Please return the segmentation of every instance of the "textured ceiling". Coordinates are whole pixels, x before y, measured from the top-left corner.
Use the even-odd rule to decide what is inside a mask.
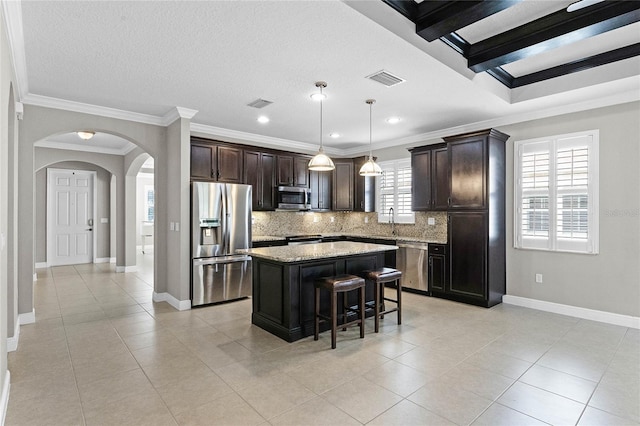
[[[542,90],[539,96],[531,93],[518,97],[455,68],[436,54],[427,54],[396,31],[391,31],[376,22],[377,2],[303,1],[168,1],[122,2],[118,1],[22,1],[24,46],[29,94],[164,117],[175,106],[198,110],[193,123],[315,145],[319,142],[319,104],[310,100],[309,95],[315,91],[314,82],[322,79],[328,83],[324,105],[324,138],[326,146],[345,149],[361,146],[364,153],[369,135],[369,112],[365,99],[375,98],[373,129],[374,146],[380,147],[425,133],[561,107],[569,103],[584,102],[611,91],[602,86],[574,89],[568,96],[558,96],[558,91]],[[382,69],[406,79],[405,83],[389,88],[364,78]],[[274,102],[261,110],[246,105],[258,98]],[[403,120],[394,126],[384,122],[389,116],[399,116]],[[266,126],[255,121],[259,115],[267,115],[271,120]],[[339,139],[328,138],[333,131],[341,134]],[[391,18],[396,13],[385,5]]]

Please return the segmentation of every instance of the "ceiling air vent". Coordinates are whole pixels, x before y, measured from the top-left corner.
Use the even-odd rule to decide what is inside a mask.
[[[274,102],[270,101],[259,98],[252,102],[248,104],[248,106],[256,108],[262,108],[269,105],[273,103]]]
[[[405,81],[405,80],[390,73],[384,70],[382,70],[365,77],[380,83],[388,87],[390,87],[401,83]]]

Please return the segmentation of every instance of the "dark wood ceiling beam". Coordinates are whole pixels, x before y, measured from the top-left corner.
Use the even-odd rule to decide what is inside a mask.
[[[413,22],[415,21],[417,14],[417,3],[413,0],[381,0],[386,4]]]
[[[448,1],[438,0],[436,1],[424,1],[417,5],[417,13],[415,21],[417,34],[431,42],[456,31],[471,24],[519,3],[522,0],[490,0]]]
[[[640,43],[636,43],[631,45],[616,49],[564,64],[522,76],[514,78],[509,87],[513,88],[522,86],[580,71],[633,57],[640,55]]]
[[[469,68],[476,72],[482,72],[557,47],[612,30],[640,20],[640,1],[608,1],[573,12],[568,12],[564,9],[529,23],[473,44],[469,47],[467,59]]]

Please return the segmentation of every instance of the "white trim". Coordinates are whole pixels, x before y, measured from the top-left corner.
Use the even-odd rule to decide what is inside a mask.
[[[19,314],[18,317],[18,321],[20,325],[23,325],[35,323],[35,310],[34,308],[31,312]]]
[[[104,258],[95,258],[94,263],[110,263],[111,258],[107,257],[102,257]]]
[[[116,266],[116,272],[119,273],[135,272],[137,271],[137,267],[136,265],[133,265],[129,266]]]
[[[10,392],[10,371],[6,369],[5,374],[5,379],[2,390],[2,395],[0,401],[0,424],[3,425],[5,424],[6,415],[7,411]]]
[[[35,268],[37,269],[48,268],[49,266],[48,262],[36,262],[35,264]]]
[[[13,352],[17,350],[19,341],[20,329],[20,317],[17,317],[13,336],[7,338],[7,352]]]
[[[9,46],[10,56],[15,78],[16,92],[18,97],[17,101],[21,101],[29,92],[24,37],[21,1],[2,1],[3,12],[5,24],[5,28]]]
[[[191,310],[191,300],[184,300],[180,301],[170,294],[166,292],[160,293],[156,293],[154,290],[153,295],[153,302],[166,302],[175,308],[181,311],[187,310]]]
[[[580,318],[631,328],[640,329],[640,317],[619,314],[603,311],[556,303],[510,295],[504,295],[502,299],[502,303],[514,305]]]
[[[90,144],[83,145],[53,141],[49,140],[43,140],[34,144],[35,147],[40,147],[54,149],[60,149],[76,151],[97,153],[115,155],[125,155],[132,151],[136,148],[136,145],[130,142],[124,147],[122,149],[108,148]]]
[[[112,257],[110,258],[109,259],[109,263],[116,263],[116,257]]]
[[[176,107],[172,109],[168,112],[162,118],[164,126],[168,126],[180,118],[189,119],[189,120],[198,113],[198,110],[194,110],[176,106]]]
[[[37,280],[37,273],[34,273],[33,276],[33,282],[36,282]]]

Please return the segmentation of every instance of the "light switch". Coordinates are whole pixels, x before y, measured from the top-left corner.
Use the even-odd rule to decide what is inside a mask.
[[[180,228],[180,226],[179,222],[176,222],[175,225],[175,231],[178,232],[179,232]]]
[[[100,221],[101,223],[105,224],[109,222],[109,219],[107,218],[101,218]]]
[[[174,222],[170,222],[170,231],[174,231],[175,227],[175,223]]]

